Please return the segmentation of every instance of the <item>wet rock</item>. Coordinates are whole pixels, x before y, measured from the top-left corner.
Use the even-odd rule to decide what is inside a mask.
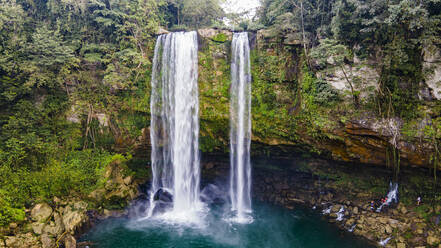
[[[44,203],[40,203],[40,204],[35,205],[31,211],[31,218],[35,221],[43,222],[51,216],[53,210],[52,209],[48,204]]]
[[[347,226],[350,226],[354,225],[355,221],[355,219],[351,218],[352,219],[348,219],[346,223]]]
[[[218,186],[213,184],[210,184],[203,188],[201,192],[200,197],[202,201],[208,204],[220,205],[223,204],[229,200],[225,197],[224,190]]]
[[[154,198],[154,201],[171,202],[173,201],[173,197],[171,193],[161,188],[154,194],[153,200]]]
[[[339,212],[342,206],[338,204],[337,204],[333,206],[332,205],[331,211],[332,213],[336,213]]]
[[[107,218],[111,217],[118,218],[123,216],[127,213],[125,211],[117,210],[110,210],[104,209],[103,214],[104,216],[102,217]]]

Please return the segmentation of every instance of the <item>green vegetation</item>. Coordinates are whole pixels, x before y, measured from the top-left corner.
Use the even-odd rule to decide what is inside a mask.
[[[260,13],[260,21],[272,31],[273,36],[284,38],[289,37],[297,37],[304,45],[304,50],[309,66],[313,71],[326,69],[332,66],[340,68],[344,73],[355,104],[359,104],[359,92],[355,89],[354,80],[349,79],[346,67],[354,65],[354,55],[361,59],[373,59],[378,63],[377,67],[380,71],[379,87],[370,103],[365,106],[372,106],[370,110],[376,111],[379,116],[386,117],[398,116],[407,120],[417,118],[419,113],[417,109],[426,103],[420,101],[418,94],[424,75],[422,63],[422,49],[431,45],[441,47],[441,31],[439,27],[441,20],[441,2],[434,0],[415,1],[401,0],[384,1],[372,0],[365,1],[359,0],[352,1],[342,0],[281,0],[271,1],[263,1],[263,7]],[[309,59],[314,59],[318,64],[314,67]]]
[[[24,219],[24,208],[38,201],[51,201],[54,196],[61,197],[71,195],[83,196],[103,185],[103,169],[115,159],[122,162],[128,159],[118,153],[132,151],[135,145],[130,141],[142,135],[141,130],[149,120],[148,95],[152,50],[154,43],[154,34],[163,19],[160,9],[166,3],[154,0],[142,1],[28,1],[0,0],[0,131],[0,225]]]
[[[218,0],[146,0],[142,1],[126,0],[63,1],[58,0],[0,0],[0,225],[23,220],[25,208],[39,201],[51,201],[54,196],[85,195],[103,185],[103,169],[113,161],[124,161],[128,172],[141,179],[149,176],[145,159],[137,157],[148,137],[151,67],[156,34],[159,29],[181,30],[223,26],[221,20],[225,15]],[[251,53],[253,83],[252,90],[253,137],[263,144],[308,145],[306,149],[319,153],[325,150],[323,144],[345,144],[345,137],[334,132],[352,118],[369,114],[377,119],[399,117],[402,121],[401,138],[414,144],[429,144],[434,177],[440,167],[441,101],[423,99],[418,93],[427,87],[423,56],[426,47],[441,48],[441,2],[437,0],[412,1],[408,0],[263,0],[256,22],[237,19],[238,29],[251,30],[265,29]],[[199,53],[200,124],[200,147],[203,152],[228,152],[230,57],[231,42],[228,34],[218,33],[210,39],[202,41]],[[340,73],[345,90],[337,90],[328,78]],[[398,165],[399,152],[390,146],[386,152],[394,165]],[[117,208],[123,204],[116,199],[104,204]],[[349,182],[351,178],[341,176],[335,179],[343,184]],[[360,187],[368,188],[375,186],[354,182]],[[373,71],[378,77],[363,79]],[[439,201],[441,191],[430,196]]]

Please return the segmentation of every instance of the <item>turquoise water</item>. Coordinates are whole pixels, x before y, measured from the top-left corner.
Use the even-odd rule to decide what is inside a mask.
[[[89,247],[111,248],[136,247],[163,248],[169,247],[178,248],[220,248],[241,247],[296,248],[294,247],[312,248],[337,247],[341,248],[374,247],[349,233],[340,231],[337,227],[326,222],[319,213],[313,211],[300,206],[292,211],[263,203],[258,203],[253,206],[254,223],[248,224],[235,224],[226,220],[223,215],[225,209],[215,208],[209,211],[202,226],[197,226],[165,223],[159,220],[148,220],[138,221],[125,218],[110,219],[102,222],[81,238],[82,241],[89,241],[94,244]]]

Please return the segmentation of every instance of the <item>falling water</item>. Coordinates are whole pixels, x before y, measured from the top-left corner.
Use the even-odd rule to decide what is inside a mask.
[[[237,213],[236,219],[241,222],[246,221],[250,219],[251,207],[251,197],[250,193],[251,187],[251,174],[250,153],[251,131],[251,75],[250,71],[249,42],[247,32],[242,33],[235,33],[233,37],[232,46],[231,81],[230,119],[230,198],[232,206],[232,211]]]
[[[153,178],[150,196],[151,205],[148,216],[152,215],[154,204],[153,196],[160,188],[169,192],[173,195],[173,214],[182,215],[197,210],[200,206],[199,195],[200,173],[198,147],[199,123],[198,89],[197,80],[198,76],[197,43],[197,32],[179,32],[159,36],[156,43],[152,74],[151,115],[151,128],[150,132],[152,147],[151,157]]]
[[[387,200],[383,203],[377,208],[376,212],[381,212],[384,206],[388,206],[392,203],[398,203],[398,183],[394,183],[390,182],[388,195],[387,196]]]

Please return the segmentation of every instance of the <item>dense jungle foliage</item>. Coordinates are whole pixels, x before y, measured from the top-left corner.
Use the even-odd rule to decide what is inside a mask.
[[[161,28],[176,30],[223,26],[222,18],[226,15],[220,6],[222,1],[216,0],[0,0],[0,225],[24,219],[24,208],[37,201],[49,201],[55,196],[87,194],[99,185],[104,167],[115,159],[126,159],[136,152],[133,140],[142,135],[149,122],[150,71],[156,32]],[[323,105],[333,106],[342,99],[327,83],[314,77],[314,72],[328,66],[326,61],[315,63],[324,51],[335,58],[335,65],[351,64],[354,54],[361,58],[378,55],[381,71],[381,86],[370,102],[361,103],[378,111],[380,116],[398,116],[411,119],[423,113],[424,103],[417,95],[423,75],[422,60],[422,49],[429,45],[441,47],[441,0],[263,0],[255,20],[238,20],[240,28],[249,30],[268,29],[275,38],[289,35],[302,42],[301,49],[295,49],[303,65],[298,84],[285,86],[298,93],[285,101],[291,109],[286,109],[274,100],[276,96],[269,84],[276,81],[287,81],[279,67],[253,72],[253,76],[260,76],[255,85],[258,95],[255,113],[265,124],[256,131],[263,134],[280,131],[272,125],[288,125],[276,121],[281,115],[294,122],[296,117],[308,122],[310,118],[326,119],[316,109]],[[267,65],[283,66],[283,61],[277,60],[277,56],[258,58],[253,53],[253,61],[262,68]],[[441,136],[441,126],[434,124],[429,131],[436,143]],[[310,114],[294,116],[302,106],[311,110]],[[360,104],[357,90],[349,93],[356,105]],[[282,134],[292,139],[296,137],[283,130]],[[438,111],[434,123],[440,123]],[[209,151],[211,146],[201,147]],[[226,87],[221,92],[228,94]],[[229,67],[227,62],[220,66]]]

